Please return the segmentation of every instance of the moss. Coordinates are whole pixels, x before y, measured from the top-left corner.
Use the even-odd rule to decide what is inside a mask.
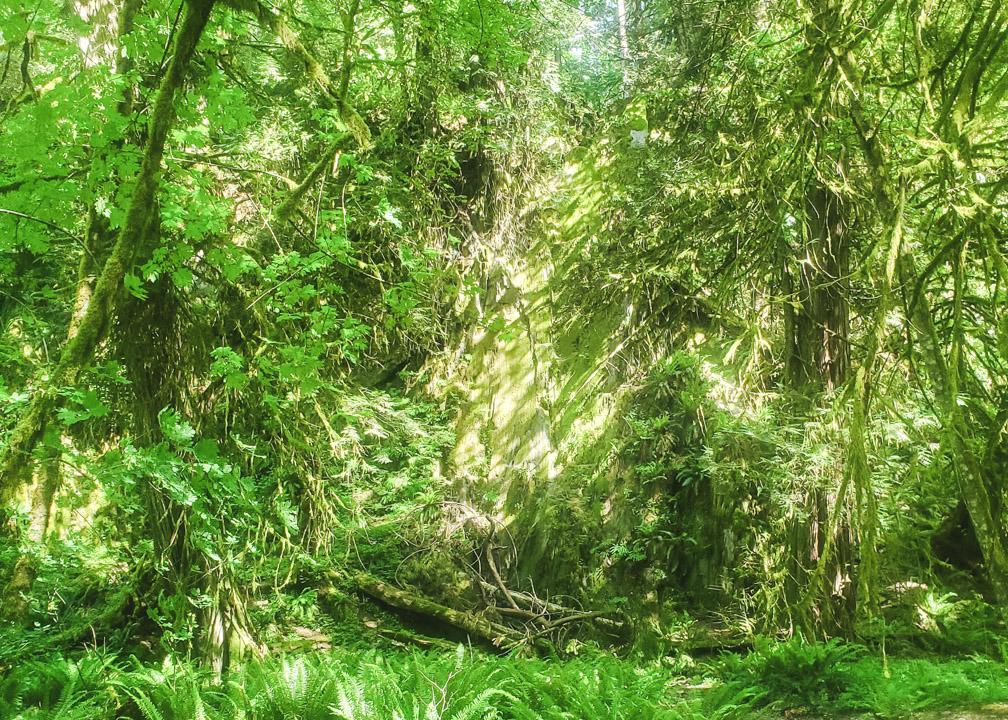
[[[424,595],[435,598],[452,607],[469,610],[478,606],[481,599],[480,592],[474,585],[469,575],[459,569],[460,565],[455,554],[445,547],[433,547],[427,552],[414,554],[404,561],[397,574],[399,579],[419,589]]]
[[[126,270],[131,264],[157,204],[155,200],[166,138],[176,116],[174,97],[181,86],[191,59],[208,20],[213,1],[190,3],[176,41],[175,52],[158,94],[148,127],[148,138],[144,156],[122,230],[96,283],[93,295],[75,335],[69,338],[51,379],[50,388],[60,388],[74,384],[82,368],[90,359],[108,327]],[[24,460],[30,455],[42,433],[55,403],[50,391],[36,393],[20,418],[0,464],[0,498],[8,498],[21,483]]]
[[[372,142],[370,130],[361,117],[333,83],[325,69],[304,45],[298,36],[291,28],[285,14],[274,11],[257,0],[228,0],[226,4],[235,9],[252,14],[262,26],[268,29],[277,36],[283,46],[301,61],[309,78],[318,85],[335,104],[342,120],[356,140],[360,147],[366,149],[371,147]]]
[[[318,601],[320,609],[324,612],[335,622],[341,624],[354,624],[358,622],[358,615],[359,601],[355,594],[349,594],[335,586],[328,586],[318,591]]]
[[[30,606],[29,594],[36,575],[36,571],[31,557],[24,555],[19,558],[12,572],[11,578],[6,587],[3,594],[2,613],[0,619],[14,623],[22,623],[27,616]]]

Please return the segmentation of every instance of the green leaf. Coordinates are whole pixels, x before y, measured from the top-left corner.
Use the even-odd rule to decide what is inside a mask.
[[[194,428],[189,424],[183,421],[173,409],[165,407],[159,414],[158,417],[159,424],[166,437],[173,442],[185,447],[189,446],[195,434]]]
[[[171,277],[177,288],[184,289],[190,287],[194,278],[193,272],[187,268],[180,268],[172,272]]]
[[[147,291],[143,286],[143,281],[133,273],[126,273],[123,279],[123,284],[126,290],[134,297],[141,300],[146,300],[148,295]]]
[[[94,418],[103,417],[109,413],[109,408],[101,402],[95,391],[77,392],[72,394],[70,400],[78,406],[77,410],[67,407],[61,408],[57,413],[60,420],[66,425],[70,425]]]

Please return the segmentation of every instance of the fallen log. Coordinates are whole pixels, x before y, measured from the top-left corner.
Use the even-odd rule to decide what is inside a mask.
[[[713,629],[699,628],[682,637],[668,638],[667,641],[672,648],[691,654],[705,654],[728,650],[735,651],[752,648],[755,640],[753,635],[731,629]]]
[[[402,646],[409,645],[413,645],[426,650],[437,649],[448,652],[456,650],[457,644],[441,639],[429,637],[413,633],[403,632],[391,630],[379,630],[377,634]]]
[[[452,609],[393,586],[369,575],[360,574],[355,577],[355,584],[360,591],[388,605],[429,616],[489,641],[496,647],[507,648],[521,643],[526,639],[525,635],[471,613]]]
[[[331,650],[331,637],[309,628],[293,626],[295,637],[286,639],[271,646],[270,650],[274,652],[289,653],[307,652],[313,650]]]

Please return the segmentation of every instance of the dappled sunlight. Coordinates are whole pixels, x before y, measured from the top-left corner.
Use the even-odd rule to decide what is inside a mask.
[[[781,717],[994,718],[1008,700],[1008,509],[1003,486],[1008,470],[1008,221],[1008,17],[996,2],[730,3],[408,0],[115,2],[111,0],[0,6],[0,536],[0,720],[476,720],[774,720]]]

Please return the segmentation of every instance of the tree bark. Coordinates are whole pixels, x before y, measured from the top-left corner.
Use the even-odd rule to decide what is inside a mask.
[[[807,193],[805,204],[805,238],[798,258],[796,278],[790,283],[794,299],[793,330],[786,358],[786,367],[792,387],[796,389],[809,388],[832,391],[846,382],[849,363],[847,336],[849,323],[846,284],[849,267],[849,250],[842,197],[819,182]]]
[[[631,60],[627,22],[627,12],[625,0],[617,0],[617,17],[619,33],[621,65],[623,97],[628,99],[632,93],[632,81],[630,75],[630,68]]]
[[[52,508],[56,494],[62,483],[62,473],[61,469],[62,453],[59,433],[50,428],[48,435],[44,441],[45,451],[36,468],[36,478],[34,491],[32,495],[28,538],[32,543],[40,544],[44,541],[52,526]]]
[[[359,590],[391,606],[429,616],[489,641],[497,647],[506,647],[522,642],[524,636],[503,626],[496,624],[472,614],[455,610],[396,588],[369,575],[360,574],[356,577],[355,582]]]
[[[29,594],[37,572],[28,556],[21,556],[16,563],[10,580],[5,588],[0,605],[0,621],[21,623],[27,615],[30,608],[30,601]]]
[[[58,403],[58,390],[75,383],[81,370],[92,357],[97,346],[104,336],[115,309],[116,298],[153,213],[157,209],[156,199],[166,138],[176,118],[174,99],[182,84],[199,40],[207,23],[215,0],[190,0],[176,41],[172,60],[162,82],[148,125],[148,138],[145,151],[123,227],[97,281],[76,333],[66,344],[48,386],[36,392],[23,412],[0,459],[0,502],[7,502],[21,484],[24,467],[43,431],[48,418]]]

